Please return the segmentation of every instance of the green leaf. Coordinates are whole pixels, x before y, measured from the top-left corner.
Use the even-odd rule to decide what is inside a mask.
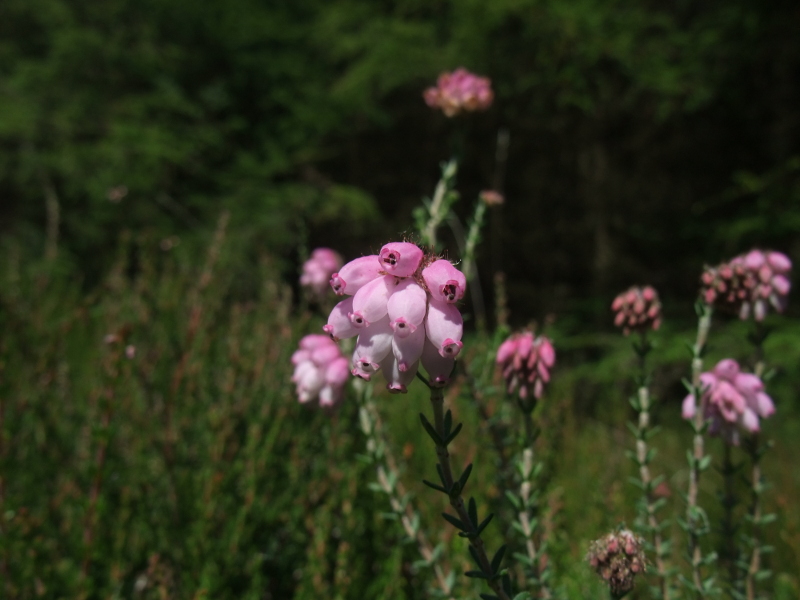
[[[445,494],[448,494],[448,491],[443,487],[423,479],[422,482],[427,486],[437,491],[439,491]]]
[[[478,526],[476,531],[474,535],[475,535],[475,537],[479,536],[485,528],[493,518],[494,514],[490,513],[482,523]]]
[[[488,575],[481,571],[475,570],[471,570],[464,573],[465,576],[473,578],[485,579],[489,579]]]
[[[449,408],[444,415],[443,424],[443,433],[445,437],[449,435],[452,425],[452,413]]]
[[[447,513],[441,513],[443,517],[446,520],[457,528],[463,531],[467,531],[468,529],[462,521],[455,517]]]
[[[444,445],[443,440],[439,434],[436,431],[431,423],[427,419],[424,414],[420,413],[419,415],[422,424],[428,434],[438,447]]]
[[[460,432],[463,424],[459,423],[452,432],[448,435],[444,441],[445,446],[449,445],[457,436]]]
[[[474,497],[470,497],[468,504],[468,514],[473,526],[477,525],[478,521],[477,508],[476,503]]]
[[[494,556],[491,561],[492,574],[496,574],[498,572],[500,564],[503,558],[504,554],[506,550],[506,545],[502,545],[498,550]]]
[[[458,481],[459,484],[462,491],[464,489],[472,471],[473,466],[471,462],[465,468]]]

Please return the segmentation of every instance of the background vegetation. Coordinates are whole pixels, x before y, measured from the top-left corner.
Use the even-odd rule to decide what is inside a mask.
[[[549,426],[542,442],[552,474],[553,565],[570,597],[593,597],[599,588],[581,562],[588,541],[634,513],[626,429],[632,352],[610,329],[609,305],[614,293],[634,282],[653,283],[664,297],[667,325],[655,360],[664,460],[678,511],[689,432],[677,421],[697,280],[701,267],[757,246],[782,250],[800,265],[800,9],[793,3],[572,0],[427,1],[328,0],[189,2],[182,0],[5,0],[0,5],[0,575],[7,597],[421,598],[414,547],[401,544],[401,531],[380,516],[386,501],[366,488],[375,470],[353,459],[364,447],[351,402],[333,417],[296,405],[287,360],[299,336],[319,329],[320,319],[297,299],[296,270],[309,248],[327,244],[351,259],[411,232],[411,209],[435,186],[439,161],[458,155],[462,220],[480,189],[501,188],[508,202],[493,212],[477,264],[491,315],[493,274],[505,271],[512,324],[541,323],[557,342],[560,371],[539,417]],[[789,318],[775,319],[766,357],[780,369],[770,388],[782,417],[766,427],[778,444],[767,460],[780,525],[770,529],[775,597],[797,597],[800,566],[800,518],[793,504],[800,487],[792,456],[797,433],[797,303],[790,300]],[[408,465],[404,476],[433,532],[442,530],[436,503],[418,481],[432,476],[432,457],[415,416],[426,400],[419,391],[402,398],[380,397],[394,453]],[[441,71],[462,65],[492,78],[497,100],[490,112],[449,121],[424,106],[420,93]],[[455,453],[482,466],[484,502],[502,512],[502,493],[492,487],[488,432],[459,385],[448,400],[473,437],[462,435]],[[711,358],[748,358],[744,325],[716,321]],[[494,156],[498,130],[510,134],[507,164],[499,170]],[[456,570],[463,570],[461,539],[445,538]],[[488,334],[475,330],[468,344],[478,354],[490,345]],[[456,256],[455,236],[444,240]]]

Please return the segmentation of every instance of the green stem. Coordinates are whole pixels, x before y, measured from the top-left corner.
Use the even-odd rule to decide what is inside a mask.
[[[698,521],[699,514],[698,496],[701,471],[701,464],[704,457],[704,438],[703,434],[705,423],[704,411],[701,402],[701,382],[700,377],[703,367],[703,354],[707,341],[711,323],[712,310],[710,306],[703,304],[700,309],[697,336],[693,349],[692,370],[692,386],[697,405],[693,421],[694,434],[692,449],[692,459],[687,498],[687,521],[689,529],[689,553],[694,589],[701,597],[706,595],[705,589],[703,585],[701,568],[703,560],[700,538],[703,532]]]
[[[760,542],[761,532],[761,520],[762,516],[761,495],[763,488],[762,475],[760,463],[761,453],[759,447],[759,433],[754,433],[748,444],[748,448],[752,462],[752,501],[750,512],[752,527],[752,550],[745,580],[747,600],[756,600],[756,578],[761,566],[761,546]]]
[[[444,416],[444,404],[443,389],[430,387],[430,397],[434,418],[434,428],[441,438],[445,439]],[[436,451],[443,481],[447,489],[452,489],[454,482],[449,453],[445,444],[436,443]],[[487,555],[483,539],[478,535],[468,540],[473,548],[483,573],[491,573],[492,569],[490,560]],[[463,498],[460,491],[456,494],[450,494],[450,504],[457,514],[459,519],[464,523],[471,523],[472,521],[466,508]],[[500,600],[510,600],[499,579],[492,579],[487,582]]]

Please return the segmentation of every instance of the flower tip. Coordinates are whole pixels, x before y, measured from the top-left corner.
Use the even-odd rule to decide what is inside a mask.
[[[370,324],[368,320],[362,315],[360,311],[352,312],[347,314],[353,326],[357,328],[367,328]]]
[[[444,341],[439,351],[440,355],[445,358],[455,358],[460,352],[463,347],[463,342],[449,338],[444,340]]]
[[[406,394],[407,390],[406,386],[400,383],[392,382],[387,384],[387,389],[390,393],[395,394]]]

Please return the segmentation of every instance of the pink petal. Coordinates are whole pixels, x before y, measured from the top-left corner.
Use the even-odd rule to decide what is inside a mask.
[[[791,286],[789,280],[785,276],[781,275],[776,275],[771,282],[772,286],[778,294],[783,295],[788,295]]]
[[[555,351],[551,341],[547,338],[543,336],[540,336],[539,355],[541,359],[547,367],[553,367],[556,359]]]
[[[463,273],[457,269],[448,261],[443,259],[439,259],[431,264],[422,271],[423,279],[433,300],[443,302],[454,303],[463,298],[466,287],[466,279]]]
[[[344,294],[353,295],[362,287],[369,282],[381,276],[381,264],[378,255],[370,255],[355,259],[349,262],[342,267],[339,272],[333,274],[330,281],[331,286],[336,294],[340,295]]]
[[[720,378],[732,382],[740,370],[738,363],[733,359],[723,359],[717,363],[713,370],[715,375]]]
[[[387,305],[388,313],[392,327],[396,335],[404,336],[416,330],[422,323],[425,317],[427,309],[427,295],[424,289],[412,279],[408,278],[400,281],[389,298]]]
[[[410,369],[412,365],[418,362],[421,356],[426,338],[425,330],[421,327],[409,334],[401,336],[395,330],[392,343],[392,351],[397,361],[399,370],[403,372]]]
[[[784,254],[779,252],[769,252],[767,258],[770,265],[779,273],[787,273],[791,270],[792,266],[790,259]]]
[[[750,409],[746,409],[742,415],[741,422],[745,429],[750,432],[756,432],[760,430],[760,426],[758,417],[756,413]]]
[[[330,313],[327,324],[323,326],[323,330],[335,341],[356,336],[362,329],[356,328],[352,323],[349,316],[353,310],[353,297],[349,297],[337,304]]]
[[[774,414],[775,410],[774,404],[770,396],[763,392],[759,392],[756,396],[756,405],[755,409],[759,416],[763,418],[766,418]]]
[[[430,384],[436,387],[442,387],[448,383],[455,363],[454,358],[442,357],[437,349],[430,341],[426,339],[421,358],[421,364],[428,374]]]
[[[696,412],[696,404],[695,400],[694,395],[690,394],[684,398],[682,405],[682,418],[687,419],[693,418]]]
[[[496,363],[501,364],[506,362],[515,354],[519,339],[512,337],[503,342],[498,349],[496,357]]]
[[[451,304],[430,300],[426,322],[426,332],[429,339],[443,357],[456,358],[463,345],[460,341],[463,333],[463,320],[458,308]]]
[[[391,350],[393,334],[387,316],[366,328],[359,334],[352,361],[353,367],[364,373],[371,373],[377,371],[380,367],[380,363]]]
[[[399,277],[408,277],[414,274],[419,266],[424,254],[422,249],[412,243],[404,242],[393,242],[383,246],[379,255],[382,268],[387,273]]]
[[[364,328],[386,316],[388,311],[388,300],[394,289],[396,280],[393,276],[387,275],[370,281],[358,290],[353,298],[353,311],[348,315],[352,324],[358,328]]]
[[[419,362],[416,362],[408,366],[405,370],[401,370],[398,362],[391,352],[381,363],[381,368],[387,381],[387,389],[391,393],[395,394],[400,393],[407,393],[407,387],[413,380],[416,375]]]

